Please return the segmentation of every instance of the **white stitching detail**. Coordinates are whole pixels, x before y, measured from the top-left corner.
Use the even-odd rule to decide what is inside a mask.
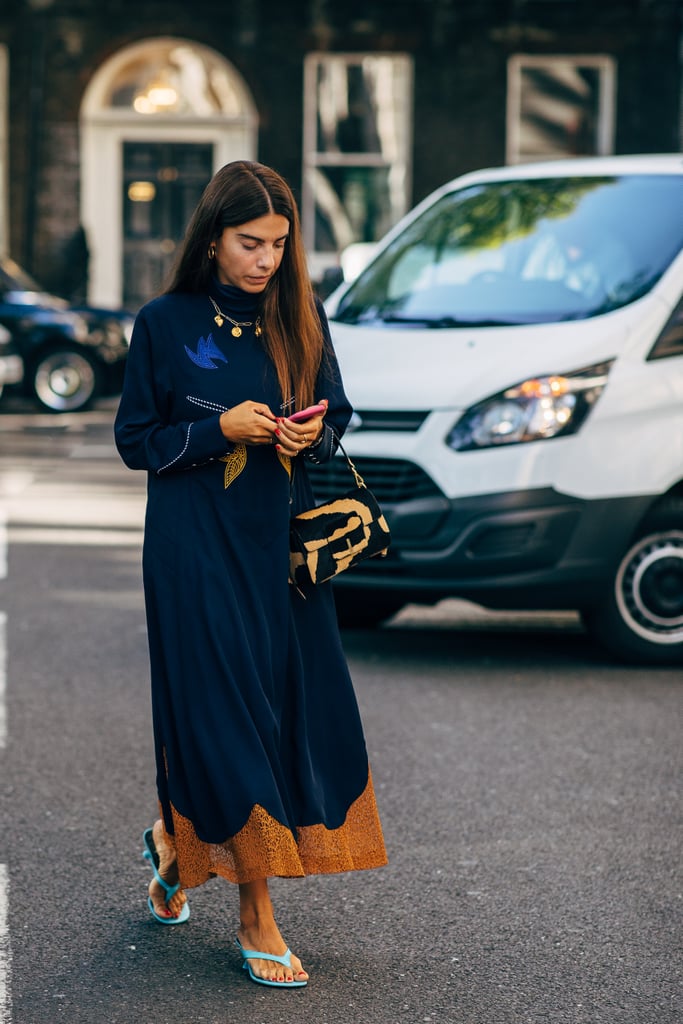
[[[229,407],[212,402],[198,397],[187,395],[186,400],[206,409],[211,409],[215,411],[225,412],[229,410]]]
[[[157,470],[157,475],[159,475],[167,469],[174,465],[185,453],[189,445],[191,429],[193,425],[191,422],[188,426],[187,434],[184,447],[180,453],[170,462]]]

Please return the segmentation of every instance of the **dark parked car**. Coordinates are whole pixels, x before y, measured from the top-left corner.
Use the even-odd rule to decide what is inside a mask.
[[[23,363],[18,353],[11,334],[8,330],[0,325],[0,396],[6,385],[19,384],[23,376]]]
[[[3,258],[0,262],[0,322],[10,330],[24,365],[23,389],[44,409],[55,413],[79,411],[85,408],[97,397],[115,394],[120,390],[134,317],[129,311],[72,306],[65,300],[49,294],[12,260]]]

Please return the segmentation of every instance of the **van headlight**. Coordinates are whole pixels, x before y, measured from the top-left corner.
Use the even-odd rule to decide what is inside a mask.
[[[468,409],[457,422],[446,437],[446,443],[457,452],[539,440],[568,435],[577,431],[604,389],[614,359],[562,375],[551,375],[528,379],[480,402]]]

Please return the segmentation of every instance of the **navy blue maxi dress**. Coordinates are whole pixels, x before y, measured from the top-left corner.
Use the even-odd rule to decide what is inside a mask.
[[[211,291],[220,308],[235,320],[249,322],[238,339],[214,322],[214,310],[206,294],[167,294],[143,306],[136,320],[115,427],[116,444],[127,467],[148,472],[143,571],[150,659],[158,792],[165,831],[175,844],[182,886],[192,887],[217,874],[237,883],[270,876],[293,876],[377,867],[387,862],[358,709],[338,631],[330,583],[307,588],[303,597],[288,583],[288,527],[290,514],[314,505],[303,459],[280,456],[274,446],[229,444],[219,428],[220,413],[248,399],[266,403],[277,416],[283,411],[275,370],[255,332],[256,297],[216,282]],[[327,353],[315,395],[330,400],[326,421],[341,436],[350,416],[324,313],[318,306]],[[321,461],[334,454],[329,430],[311,457]],[[290,474],[295,462],[292,504],[290,500]]]

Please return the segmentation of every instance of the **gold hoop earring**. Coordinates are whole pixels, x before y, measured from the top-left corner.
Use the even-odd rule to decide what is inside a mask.
[[[215,259],[216,250],[216,246],[213,242],[209,245],[207,253],[209,260]]]

